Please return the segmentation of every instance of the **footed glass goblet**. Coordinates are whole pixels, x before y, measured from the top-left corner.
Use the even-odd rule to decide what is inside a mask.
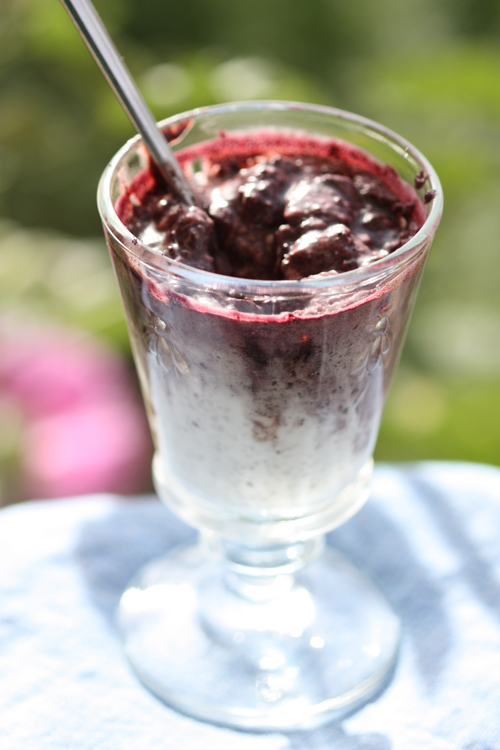
[[[150,162],[139,137],[123,146],[106,170],[99,186],[99,208],[123,298],[131,342],[155,445],[154,480],[160,499],[200,532],[198,545],[175,549],[142,570],[121,598],[119,621],[128,658],[144,684],[169,705],[200,719],[242,728],[267,729],[308,727],[343,715],[366,702],[384,685],[397,653],[400,631],[399,619],[376,586],[337,553],[324,547],[324,535],[354,514],[368,498],[374,446],[384,402],[395,369],[423,267],[442,213],[440,182],[430,164],[411,144],[383,127],[358,116],[325,107],[279,102],[251,102],[211,107],[181,114],[162,123],[188,173],[194,176],[217,138],[254,150],[261,140],[303,155],[327,148],[332,159],[349,159],[354,172],[376,174],[419,214],[421,227],[402,246],[371,264],[341,273],[286,280],[237,278],[192,267],[157,251],[154,236],[135,236],[120,220],[119,201],[139,202]]]

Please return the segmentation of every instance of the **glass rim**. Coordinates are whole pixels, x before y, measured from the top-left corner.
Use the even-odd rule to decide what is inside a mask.
[[[111,195],[112,180],[121,163],[129,153],[142,143],[142,137],[137,135],[127,141],[118,151],[105,168],[99,182],[97,195],[99,212],[107,231],[139,261],[168,274],[203,287],[231,289],[234,293],[252,295],[280,294],[287,297],[348,287],[377,281],[411,261],[434,236],[441,218],[443,206],[443,194],[439,177],[426,157],[406,139],[390,129],[368,118],[343,110],[323,105],[273,100],[235,102],[196,108],[159,121],[159,127],[165,128],[186,120],[195,120],[206,115],[250,111],[298,111],[332,117],[356,125],[361,129],[368,130],[371,136],[383,140],[402,155],[409,154],[423,169],[435,194],[431,204],[429,213],[420,229],[402,246],[387,256],[366,266],[326,277],[307,278],[296,280],[255,280],[230,276],[202,270],[160,254],[138,239],[120,220],[115,210]],[[373,157],[368,149],[360,148]]]

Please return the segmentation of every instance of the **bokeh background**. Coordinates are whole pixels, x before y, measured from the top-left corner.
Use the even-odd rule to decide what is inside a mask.
[[[385,414],[376,453],[379,460],[457,459],[500,464],[500,1],[494,0],[252,0],[94,0],[97,7],[158,119],[190,107],[237,99],[277,98],[316,102],[349,109],[382,122],[408,138],[430,158],[441,177],[445,193],[445,213],[420,292],[401,364]],[[150,445],[137,392],[119,297],[103,240],[95,202],[96,184],[109,157],[134,133],[58,0],[2,0],[0,8],[0,493],[0,504],[36,497],[64,495],[97,490],[132,492],[149,488]]]

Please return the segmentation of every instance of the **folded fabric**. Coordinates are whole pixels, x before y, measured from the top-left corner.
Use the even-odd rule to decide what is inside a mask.
[[[328,541],[369,574],[384,591],[403,621],[403,639],[398,663],[390,685],[378,698],[339,724],[330,724],[314,730],[287,733],[253,734],[212,726],[181,715],[161,703],[139,683],[125,662],[113,616],[123,589],[141,565],[196,535],[153,497],[128,499],[104,496],[27,503],[0,511],[0,746],[1,750],[270,750],[493,750],[500,747],[500,469],[481,465],[430,462],[403,466],[378,466],[370,500],[354,518],[328,536]]]

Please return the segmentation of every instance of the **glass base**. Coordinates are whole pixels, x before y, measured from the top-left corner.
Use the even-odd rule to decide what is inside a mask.
[[[118,618],[128,658],[143,683],[167,704],[198,719],[229,726],[256,730],[306,728],[339,718],[364,704],[382,688],[395,661],[400,633],[399,621],[382,595],[366,577],[330,548],[303,568],[294,563],[299,545],[279,548],[289,561],[279,566],[269,564],[265,576],[258,565],[251,573],[249,568],[214,555],[212,550],[205,544],[178,549],[145,567],[122,597]],[[321,540],[302,544],[300,552],[309,559],[319,551]]]

